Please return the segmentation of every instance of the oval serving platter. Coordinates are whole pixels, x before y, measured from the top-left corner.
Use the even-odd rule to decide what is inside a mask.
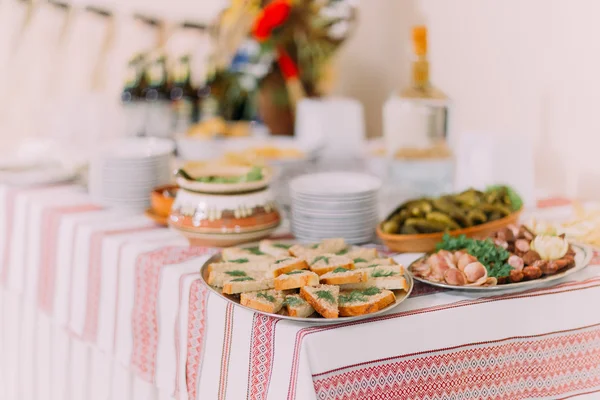
[[[201,268],[200,273],[204,284],[213,292],[227,301],[252,312],[270,316],[272,317],[294,321],[321,324],[330,324],[348,322],[370,318],[386,312],[398,305],[408,298],[413,289],[414,283],[411,273],[405,273],[404,276],[409,286],[408,291],[400,290],[392,290],[396,297],[396,301],[385,308],[376,312],[358,316],[333,318],[313,317],[304,318],[288,316],[285,312],[285,308],[282,309],[281,313],[268,313],[249,307],[240,304],[239,296],[233,295],[226,295],[214,287],[208,284],[208,265],[212,263],[222,262],[221,254],[216,254],[206,261]],[[319,315],[315,313],[314,315]]]
[[[561,279],[565,277],[581,270],[588,266],[593,256],[593,251],[590,246],[574,243],[570,243],[576,253],[575,258],[575,266],[564,271],[553,275],[548,275],[542,278],[514,283],[504,284],[489,286],[457,286],[444,283],[433,282],[416,276],[412,271],[413,265],[428,256],[429,254],[422,256],[409,265],[407,269],[414,280],[430,285],[446,289],[473,292],[494,292],[518,289],[525,289]]]

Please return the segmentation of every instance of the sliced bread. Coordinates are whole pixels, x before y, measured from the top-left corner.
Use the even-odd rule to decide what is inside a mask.
[[[274,286],[276,290],[286,290],[298,288],[305,286],[317,286],[319,283],[319,276],[315,273],[308,270],[295,270],[282,274],[276,277],[274,281]]]
[[[303,259],[308,260],[314,258],[322,253],[317,249],[318,245],[308,246],[297,244],[288,249],[289,253],[294,257]]]
[[[384,290],[374,287],[370,287],[361,290],[345,291],[341,292],[339,298],[339,314],[342,316],[357,316],[372,313],[380,310],[395,302],[395,297],[394,293],[388,290]]]
[[[318,245],[317,250],[323,253],[328,253],[332,254],[341,253],[346,253],[348,249],[347,248],[348,246],[343,238],[332,238],[330,239],[325,239]]]
[[[408,283],[404,276],[397,275],[397,276],[382,277],[374,278],[370,278],[367,282],[355,283],[346,284],[340,285],[340,289],[345,290],[361,290],[366,289],[370,287],[376,287],[380,289],[395,290],[403,290],[407,291],[409,287]]]
[[[347,284],[352,283],[366,282],[368,279],[368,270],[364,269],[353,270],[349,270],[344,268],[337,268],[332,271],[321,275],[320,279],[321,283],[333,285]]]
[[[241,260],[245,259],[249,261],[256,262],[272,262],[274,259],[274,257],[263,252],[259,250],[259,247],[250,247],[244,248],[236,247],[224,248],[222,252],[222,257],[224,261]]]
[[[240,304],[250,307],[257,310],[269,313],[276,313],[280,311],[284,302],[284,296],[282,292],[275,290],[267,290],[263,291],[243,293],[240,296]]]
[[[374,278],[388,277],[393,276],[400,275],[404,275],[405,271],[403,265],[391,265],[387,266],[378,266],[370,268],[366,268],[362,269],[368,272],[369,277]]]
[[[300,296],[305,300],[321,315],[326,318],[338,318],[339,313],[338,308],[339,287],[330,285],[320,285],[315,287],[305,286],[300,289]]]
[[[325,254],[313,258],[310,262],[310,269],[319,275],[322,275],[332,271],[338,268],[342,268],[350,270],[355,268],[353,261],[349,258],[345,256],[340,256],[333,254]]]
[[[273,263],[270,267],[270,272],[272,275],[274,277],[296,270],[308,269],[309,267],[306,261],[302,259],[296,258],[290,256],[290,257],[281,258]]]
[[[368,262],[377,258],[378,254],[377,249],[373,248],[362,248],[358,247],[354,248],[347,253],[346,256],[352,259],[355,264]]]
[[[268,240],[262,240],[259,244],[259,250],[264,253],[279,259],[290,255],[289,251],[288,251],[291,245],[284,244],[275,242]]]
[[[287,296],[284,304],[288,312],[288,315],[294,317],[307,318],[315,312],[314,308],[307,302],[303,298],[296,294]]]
[[[207,269],[208,273],[214,272],[223,272],[239,270],[244,271],[260,271],[267,272],[270,268],[271,262],[256,262],[246,261],[246,259],[242,259],[237,262],[228,262],[212,263],[208,265]]]
[[[272,289],[274,286],[274,282],[273,278],[264,279],[259,279],[257,280],[251,277],[245,276],[247,277],[242,277],[236,278],[224,283],[222,291],[225,294],[237,294],[246,292],[250,292],[262,290]]]
[[[355,263],[356,268],[371,268],[376,266],[387,265],[396,265],[396,262],[391,258],[387,258],[377,259],[378,258],[365,262],[359,262]]]
[[[223,271],[215,270],[209,273],[208,280],[207,280],[209,285],[217,287],[222,287],[225,283],[237,278],[250,277],[255,280],[259,280],[265,278],[267,274],[263,271],[247,270],[235,269],[237,270],[231,270]]]

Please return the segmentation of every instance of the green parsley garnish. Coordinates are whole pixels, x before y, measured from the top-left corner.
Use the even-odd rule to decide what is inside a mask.
[[[370,265],[369,265],[365,268],[371,268],[379,266],[379,264],[372,264]]]
[[[362,293],[363,294],[369,296],[375,295],[381,293],[381,291],[379,288],[375,287],[370,287],[368,288],[363,290]]]
[[[232,271],[227,271],[225,272],[227,275],[241,277],[248,275],[243,271],[238,270],[234,270]]]
[[[258,293],[257,296],[258,298],[262,298],[266,299],[266,300],[271,302],[275,302],[275,298],[272,296],[268,294],[264,293],[260,292],[262,293]]]
[[[228,262],[241,264],[243,263],[247,263],[250,261],[246,258],[243,258],[239,259],[231,260]]]
[[[289,298],[288,296],[284,302],[284,305],[287,305],[291,307],[297,307],[302,305],[306,302],[298,297],[290,296]]]
[[[285,258],[283,259],[278,260],[274,263],[277,264],[284,262],[288,260],[290,260],[290,258]]]
[[[448,234],[445,234],[442,241],[436,245],[436,250],[442,250],[455,251],[464,249],[486,267],[489,277],[504,277],[508,276],[513,268],[507,263],[510,253],[505,249],[494,244],[491,239],[481,240],[471,239],[463,235],[456,237],[452,237]]]
[[[360,291],[362,290],[355,290],[349,293],[344,295],[340,295],[339,300],[340,303],[363,302],[368,300],[368,296],[372,296],[380,293],[382,291],[376,287],[371,287]]]
[[[288,275],[300,274],[306,271],[304,270],[296,270],[288,272],[285,274]]]
[[[319,244],[315,244],[311,246],[311,249],[317,249],[319,246]]]
[[[335,299],[333,295],[328,291],[322,290],[320,290],[315,292],[316,296],[320,299],[322,299],[328,302],[333,304],[335,303]]]
[[[255,280],[251,277],[249,277],[245,276],[247,277],[242,277],[231,280],[231,282],[238,282],[249,281],[253,281]]]
[[[346,248],[336,253],[336,255],[343,255],[347,254],[349,250],[347,249],[349,248]]]
[[[264,255],[266,254],[259,250],[259,247],[249,247],[244,249],[246,250],[254,255]]]
[[[284,249],[286,249],[286,250],[290,248],[292,246],[290,245],[280,243],[276,243],[272,245],[274,246],[273,247]]]
[[[380,277],[389,277],[397,274],[396,272],[392,271],[379,270],[374,272],[371,275],[371,277],[375,278]]]
[[[325,256],[318,256],[312,261],[311,265],[315,264],[316,263],[321,260],[323,260],[326,262],[324,263],[329,263],[329,258]]]
[[[348,269],[341,267],[337,267],[339,268],[336,268],[331,272],[336,273],[341,273],[349,271]]]
[[[352,261],[355,263],[364,263],[368,261],[362,258],[357,258]]]

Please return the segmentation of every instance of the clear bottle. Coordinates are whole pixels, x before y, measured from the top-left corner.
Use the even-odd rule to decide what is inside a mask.
[[[384,106],[383,115],[384,139],[389,165],[389,179],[406,197],[428,195],[435,195],[452,190],[453,170],[453,157],[447,142],[448,137],[449,99],[443,92],[432,85],[429,78],[429,64],[427,56],[427,27],[417,25],[412,31],[413,56],[411,68],[411,84],[399,92],[392,94]]]
[[[150,60],[145,71],[145,75],[147,82],[147,86],[143,89],[142,94],[145,100],[147,113],[146,124],[146,133],[148,136],[161,137],[170,137],[172,134],[173,122],[173,115],[170,97],[170,86],[168,80],[166,61],[166,57],[161,53],[156,53]]]
[[[197,95],[196,91],[192,85],[191,76],[190,58],[188,54],[177,59],[171,72],[172,78],[172,83],[170,91],[170,98],[172,102],[174,117],[174,131],[177,133],[185,133],[193,122],[194,116],[194,105],[196,101]]]
[[[145,58],[143,54],[138,54],[129,61],[126,73],[126,81],[121,96],[121,102],[124,110],[125,126],[125,136],[143,136],[145,133],[145,119],[146,117],[145,104],[142,93],[146,85],[146,81],[144,73],[144,68]]]

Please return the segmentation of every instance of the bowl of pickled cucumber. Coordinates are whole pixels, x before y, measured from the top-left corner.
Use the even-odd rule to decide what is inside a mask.
[[[519,195],[511,188],[507,186],[492,186],[483,191],[474,189],[470,189],[460,193],[444,195],[436,198],[422,198],[410,200],[400,205],[382,222],[377,226],[377,233],[386,246],[394,251],[403,252],[429,252],[434,250],[437,243],[441,241],[444,234],[448,233],[453,236],[464,235],[468,237],[481,238],[487,237],[494,232],[516,222],[522,210],[523,203]]]

